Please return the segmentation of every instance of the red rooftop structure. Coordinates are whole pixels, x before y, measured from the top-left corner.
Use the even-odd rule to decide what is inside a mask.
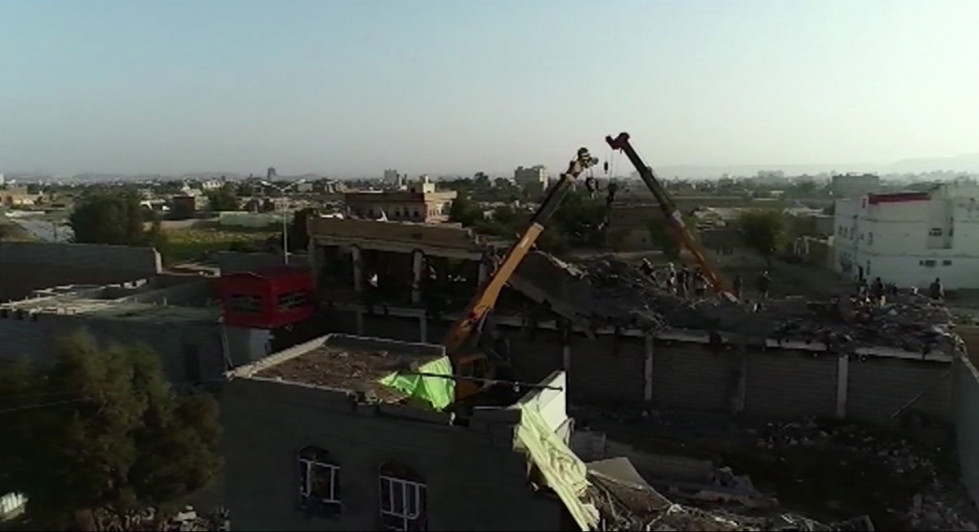
[[[222,303],[224,321],[227,325],[265,329],[273,329],[306,320],[314,315],[314,290],[311,272],[307,269],[287,266],[278,266],[224,275],[218,280],[219,290]]]

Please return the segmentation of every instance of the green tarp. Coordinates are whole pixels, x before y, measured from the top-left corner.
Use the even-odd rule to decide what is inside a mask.
[[[383,378],[379,382],[384,385],[394,388],[413,398],[425,401],[431,404],[434,409],[441,410],[447,407],[454,401],[455,393],[455,383],[451,376],[453,375],[451,363],[448,357],[442,357],[419,367],[418,372],[426,375],[394,373]]]

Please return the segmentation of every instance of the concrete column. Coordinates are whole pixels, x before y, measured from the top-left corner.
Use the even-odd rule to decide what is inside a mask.
[[[653,401],[654,392],[653,383],[654,374],[653,373],[654,338],[652,334],[647,333],[644,338],[645,353],[644,370],[644,400],[648,403]]]
[[[323,266],[324,262],[323,258],[324,254],[322,248],[316,244],[314,238],[309,238],[307,248],[307,257],[309,268],[309,270],[312,274],[314,291],[318,288],[319,282],[320,272]]]
[[[359,246],[351,246],[351,253],[353,266],[354,288],[356,292],[363,292],[363,275],[362,252]]]
[[[411,300],[413,304],[419,304],[421,301],[421,281],[423,273],[424,259],[424,253],[420,250],[415,250],[412,255],[412,271]]]
[[[836,416],[841,419],[846,417],[846,413],[848,386],[849,356],[845,354],[838,356],[837,386],[836,395]]]
[[[356,331],[357,335],[364,335],[365,328],[364,319],[364,310],[356,310]]]
[[[419,317],[420,342],[427,343],[427,317],[425,313],[422,313]]]
[[[485,282],[489,275],[490,267],[489,258],[485,256],[479,261],[478,276],[478,284],[481,285]]]
[[[742,348],[740,355],[740,364],[737,387],[737,391],[734,402],[733,409],[735,414],[744,412],[746,408],[747,390],[748,357],[746,349]]]

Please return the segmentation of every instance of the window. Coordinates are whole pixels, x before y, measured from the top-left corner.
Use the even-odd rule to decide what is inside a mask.
[[[935,267],[936,265],[936,260],[932,260],[928,259],[930,260],[924,260],[922,264],[926,267]]]
[[[868,235],[868,245],[873,245],[874,236],[872,232],[869,232]]]
[[[300,484],[300,507],[309,512],[324,516],[334,516],[339,514],[341,510],[340,493],[340,467],[332,461],[328,452],[318,447],[308,446],[300,451],[298,457]]]
[[[952,265],[952,261],[950,260],[943,260],[942,263],[943,266],[948,266]]]
[[[230,309],[236,312],[251,313],[259,314],[262,310],[260,297],[256,295],[238,294],[231,294],[229,298],[229,305]]]
[[[305,292],[301,291],[294,291],[280,294],[277,299],[277,310],[283,312],[292,310],[303,307],[307,304],[307,297]]]
[[[943,232],[941,228],[933,228],[929,230],[929,235],[932,236],[942,236]]]
[[[421,476],[405,466],[395,463],[386,463],[380,467],[380,510],[383,530],[412,531],[422,531],[427,529],[426,493],[426,487]]]

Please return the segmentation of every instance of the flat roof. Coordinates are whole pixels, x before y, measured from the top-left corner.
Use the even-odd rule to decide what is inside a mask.
[[[445,357],[444,347],[439,345],[404,342],[393,340],[337,334],[332,334],[292,348],[236,371],[239,376],[268,379],[341,391],[364,393],[372,399],[387,403],[403,403],[409,398],[409,394],[380,382],[384,378],[396,372],[418,372],[420,367]]]

